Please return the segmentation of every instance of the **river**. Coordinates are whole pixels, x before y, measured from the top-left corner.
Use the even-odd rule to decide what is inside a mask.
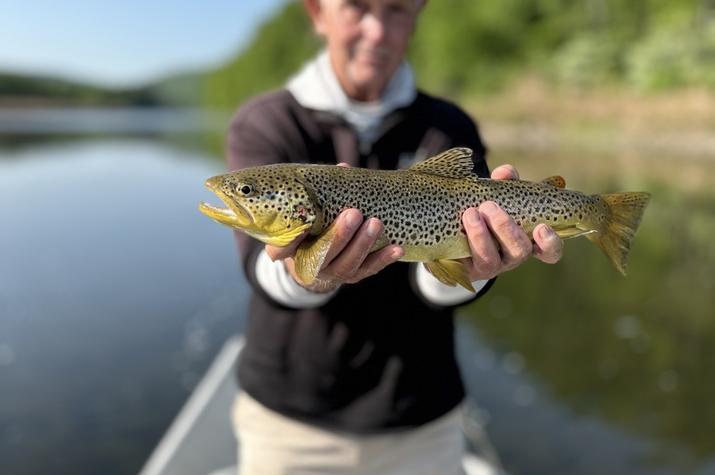
[[[84,473],[127,474],[137,472],[226,337],[242,331],[248,294],[230,231],[207,220],[196,209],[198,201],[212,199],[202,180],[223,170],[218,154],[199,147],[199,139],[176,141],[162,138],[166,132],[185,132],[187,125],[151,128],[152,120],[137,129],[105,125],[113,134],[97,134],[71,122],[79,117],[55,111],[66,130],[54,130],[52,125],[30,130],[0,130],[0,474]],[[504,467],[512,474],[715,474],[715,320],[713,316],[714,220],[715,196],[706,190],[689,191],[649,172],[595,173],[577,163],[564,173],[576,188],[594,192],[639,187],[655,195],[635,243],[627,279],[614,272],[598,249],[585,240],[568,241],[564,261],[553,267],[534,262],[501,278],[484,298],[459,310],[459,352],[476,419],[482,422]],[[496,149],[491,163],[511,162],[530,173],[555,174],[566,159],[564,150],[545,156],[522,150]],[[599,159],[621,164],[618,151]],[[589,154],[575,154],[581,160],[589,160]]]

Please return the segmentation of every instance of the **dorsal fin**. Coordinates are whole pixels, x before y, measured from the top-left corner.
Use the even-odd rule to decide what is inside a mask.
[[[442,153],[417,163],[408,169],[411,171],[441,176],[451,178],[464,178],[474,176],[474,164],[472,160],[472,150],[468,148],[452,148]]]
[[[561,188],[561,189],[565,188],[566,184],[565,180],[563,177],[556,175],[558,176],[552,176],[544,179],[541,183],[553,186],[557,188]]]

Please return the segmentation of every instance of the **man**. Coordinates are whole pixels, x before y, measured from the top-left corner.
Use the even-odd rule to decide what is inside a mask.
[[[245,474],[398,474],[459,474],[463,449],[458,410],[465,393],[454,354],[452,313],[454,306],[468,302],[486,291],[496,275],[516,267],[532,255],[551,264],[561,257],[561,241],[547,226],[538,226],[531,239],[493,202],[465,211],[462,222],[473,256],[464,260],[478,294],[442,285],[421,266],[395,262],[404,254],[396,244],[369,253],[383,228],[379,220],[349,208],[336,218],[337,232],[316,282],[305,287],[294,277],[292,255],[300,239],[284,249],[265,245],[237,232],[246,276],[254,288],[245,345],[239,366],[239,380],[244,391],[236,404],[235,421],[239,438],[241,471]],[[303,0],[316,32],[325,39],[326,49],[289,81],[285,89],[256,98],[239,109],[228,134],[228,160],[230,169],[284,162],[342,163],[352,166],[394,169],[458,145],[473,148],[476,173],[488,175],[484,149],[474,122],[456,106],[418,91],[404,56],[424,0]],[[508,166],[495,169],[492,178],[516,178],[516,171]]]

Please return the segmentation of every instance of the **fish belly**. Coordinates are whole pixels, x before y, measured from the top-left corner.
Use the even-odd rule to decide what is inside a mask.
[[[468,242],[465,236],[460,234],[460,235],[443,239],[437,244],[429,246],[422,246],[404,245],[403,247],[405,254],[400,260],[406,262],[425,262],[446,259],[455,259],[469,257],[471,253]]]

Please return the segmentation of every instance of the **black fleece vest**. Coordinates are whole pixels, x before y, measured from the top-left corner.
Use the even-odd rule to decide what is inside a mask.
[[[255,259],[263,245],[239,233],[238,237],[246,274],[254,289],[250,305],[245,347],[238,366],[240,386],[262,404],[284,415],[338,430],[358,433],[375,432],[424,424],[448,412],[464,398],[464,390],[454,352],[453,309],[435,307],[423,301],[413,284],[408,263],[396,263],[374,276],[352,285],[344,285],[332,299],[321,308],[297,310],[284,307],[267,296],[255,282]],[[394,112],[384,121],[380,137],[370,150],[360,152],[355,134],[340,118],[302,108],[288,92],[283,90],[255,99],[241,108],[232,122],[228,139],[230,168],[279,162],[348,163],[357,166],[391,169],[406,165],[410,157],[424,158],[453,146],[468,146],[475,150],[475,171],[486,176],[485,150],[473,121],[453,104],[420,93],[411,106]]]

